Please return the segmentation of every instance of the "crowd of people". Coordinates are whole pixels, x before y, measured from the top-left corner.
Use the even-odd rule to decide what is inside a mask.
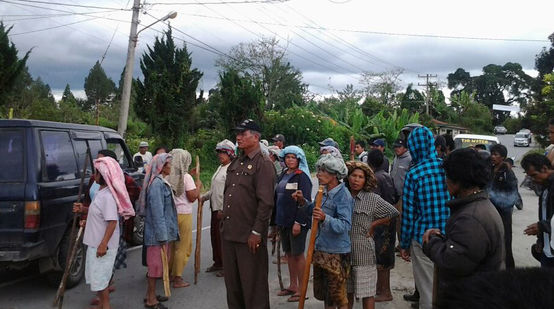
[[[145,179],[140,187],[119,166],[115,152],[102,149],[94,162],[95,172],[89,183],[84,202],[74,204],[74,211],[82,214],[82,222],[85,226],[84,242],[87,246],[86,281],[97,295],[91,303],[99,308],[110,308],[109,293],[115,289],[113,278],[115,269],[126,267],[126,241],[129,237],[125,223],[136,214],[144,217],[143,264],[146,268],[147,286],[144,302],[146,308],[166,308],[167,295],[156,295],[156,285],[160,278],[165,287],[184,288],[190,285],[182,276],[192,251],[192,215],[194,201],[209,202],[211,213],[210,228],[213,262],[206,270],[224,278],[228,308],[269,308],[268,261],[268,241],[279,241],[284,252],[289,275],[289,285],[275,294],[287,297],[288,302],[300,301],[306,263],[306,242],[313,220],[318,226],[313,255],[313,296],[324,303],[324,308],[352,308],[356,300],[361,300],[363,309],[375,308],[375,303],[391,301],[390,272],[395,264],[395,250],[402,259],[412,262],[415,292],[403,296],[419,308],[456,308],[449,296],[456,282],[477,274],[515,268],[512,250],[512,209],[521,204],[517,181],[505,145],[455,149],[451,136],[434,136],[430,129],[422,126],[414,128],[409,135],[399,137],[392,146],[395,156],[391,166],[385,155],[386,142],[382,139],[372,140],[368,151],[364,140],[355,142],[355,160],[345,161],[337,141],[328,138],[320,142],[320,156],[315,165],[317,183],[324,188],[321,207],[316,207],[312,196],[313,182],[305,153],[300,146],[288,145],[282,133],[273,137],[273,146],[263,139],[260,126],[249,118],[235,127],[236,143],[226,139],[216,144],[215,151],[220,165],[213,175],[209,191],[202,193],[203,185],[190,168],[192,157],[188,150],[159,147],[152,156],[146,142],[141,142],[134,161],[144,164]],[[554,152],[527,154],[520,163],[531,180],[542,188],[538,208],[539,221],[529,225],[524,233],[538,237],[531,251],[542,267],[554,267],[554,240],[551,236],[554,220]],[[549,140],[554,144],[554,119],[549,122]]]

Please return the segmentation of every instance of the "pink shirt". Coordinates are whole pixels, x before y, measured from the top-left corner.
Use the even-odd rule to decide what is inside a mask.
[[[83,243],[93,248],[97,248],[101,242],[105,234],[108,225],[108,221],[118,221],[119,217],[118,212],[117,205],[108,187],[105,187],[97,192],[89,208],[83,239]],[[117,225],[107,245],[109,249],[118,249],[120,234],[119,225]]]
[[[185,192],[180,196],[175,196],[175,201],[176,209],[178,214],[192,214],[193,208],[193,202],[189,202],[189,201],[186,196],[186,191],[196,190],[196,186],[193,179],[191,175],[187,173],[187,174],[184,175],[184,188]]]

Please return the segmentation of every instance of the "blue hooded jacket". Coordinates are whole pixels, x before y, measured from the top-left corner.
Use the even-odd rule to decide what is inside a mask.
[[[408,249],[412,240],[422,243],[422,236],[426,230],[434,228],[439,229],[444,233],[444,228],[451,212],[445,203],[451,199],[447,189],[445,172],[442,166],[442,160],[438,158],[435,150],[433,134],[427,127],[421,127],[413,130],[408,138],[407,145],[412,158],[413,166],[406,175],[403,191],[403,206],[401,237],[401,248]]]

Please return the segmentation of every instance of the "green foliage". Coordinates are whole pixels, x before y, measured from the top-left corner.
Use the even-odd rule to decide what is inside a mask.
[[[224,57],[217,60],[215,64],[224,70],[222,71],[236,71],[242,76],[251,77],[254,81],[259,81],[265,98],[265,107],[268,109],[274,109],[283,110],[294,105],[303,105],[304,101],[303,97],[307,90],[307,84],[302,82],[302,73],[286,60],[286,49],[280,46],[278,41],[275,37],[269,38],[264,37],[256,41],[245,43],[241,43],[230,50],[230,57]]]
[[[157,36],[153,47],[148,46],[148,51],[144,53],[140,62],[141,69],[144,76],[144,81],[137,81],[137,98],[135,111],[139,117],[151,126],[154,134],[159,138],[160,142],[172,148],[183,144],[187,135],[192,132],[188,124],[191,122],[192,111],[196,104],[196,90],[202,73],[196,69],[192,69],[192,62],[191,55],[187,50],[186,45],[181,48],[177,48],[172,37],[171,27],[169,28],[161,39]]]
[[[383,72],[363,72],[360,82],[363,86],[365,95],[376,99],[383,105],[392,107],[397,106],[397,94],[401,89],[401,81],[400,77],[404,71],[400,69],[394,69]]]
[[[220,73],[220,80],[219,99],[221,100],[219,104],[219,113],[223,122],[223,126],[229,136],[233,135],[233,128],[246,119],[252,119],[259,122],[263,119],[263,113],[264,99],[260,83],[248,77],[243,77],[236,71],[232,70]]]
[[[409,112],[413,113],[418,112],[425,112],[425,97],[420,91],[413,89],[413,85],[411,82],[407,87],[405,92],[399,95],[400,107],[401,109],[405,109]]]
[[[115,95],[115,83],[108,77],[98,61],[96,61],[95,65],[91,68],[88,75],[85,79],[84,88],[87,98],[86,104],[82,109],[87,110],[96,109],[97,106],[100,107],[99,105],[108,105],[111,101]]]
[[[384,111],[379,113],[370,119],[370,125],[372,129],[371,133],[375,135],[383,135],[388,145],[387,149],[391,149],[390,145],[392,145],[397,138],[400,131],[405,125],[412,123],[419,123],[419,113],[410,113],[408,110],[404,109],[399,113],[395,111],[388,117]]]
[[[484,105],[476,102],[473,94],[469,94],[463,91],[461,93],[453,95],[451,98],[452,104],[458,106],[458,124],[470,129],[473,133],[480,134],[491,134],[493,128],[491,111]]]
[[[507,118],[503,123],[502,125],[506,128],[508,133],[510,134],[514,134],[518,132],[522,127],[522,118]]]
[[[528,105],[525,110],[526,112],[522,120],[522,126],[529,129],[535,133],[535,137],[541,146],[546,147],[549,143],[547,128],[548,128],[548,122],[550,118],[554,118],[554,93],[552,90],[554,83],[554,74],[545,74],[543,81],[542,97],[538,100]]]
[[[19,59],[18,55],[18,51],[14,44],[9,39],[8,35],[12,27],[6,28],[0,20],[0,106],[6,104],[7,95],[11,93],[19,75],[26,71],[26,63],[30,53],[30,51],[26,52],[23,58]]]

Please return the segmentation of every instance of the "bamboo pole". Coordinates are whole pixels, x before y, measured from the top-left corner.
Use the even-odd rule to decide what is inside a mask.
[[[79,218],[79,213],[74,213],[72,222],[71,223],[71,230],[69,238],[69,254],[66,259],[66,264],[56,295],[54,302],[54,306],[58,305],[58,308],[62,309],[63,303],[63,299],[66,287],[66,283],[71,267],[74,263],[73,259],[82,233],[83,227],[80,227],[78,233],[77,237],[75,237],[75,225]],[[81,175],[80,183],[79,187],[77,203],[79,203],[82,201],[82,197],[84,184],[84,180],[86,173],[87,168],[90,160],[90,149],[87,147],[83,169]]]
[[[301,291],[299,302],[298,309],[303,309],[306,297],[307,292],[307,288],[310,274],[310,269],[312,261],[314,248],[315,248],[315,240],[317,235],[318,229],[318,222],[316,219],[312,219],[312,224],[309,243],[306,260],[306,263],[302,280]],[[321,208],[323,193],[323,187],[324,186],[320,185],[316,196],[315,207],[313,208]]]
[[[277,259],[277,272],[280,289],[281,291],[284,290],[284,286],[282,278],[281,267],[281,244],[280,231],[278,231],[277,234]]]
[[[355,141],[354,136],[351,136],[350,139],[350,161],[354,161],[355,155]]]
[[[195,251],[194,272],[194,284],[197,284],[198,276],[200,272],[200,261],[201,245],[202,223],[202,214],[203,202],[198,198],[197,221],[196,245]],[[200,179],[200,164],[199,157],[197,154],[196,159],[196,181],[198,182]]]

